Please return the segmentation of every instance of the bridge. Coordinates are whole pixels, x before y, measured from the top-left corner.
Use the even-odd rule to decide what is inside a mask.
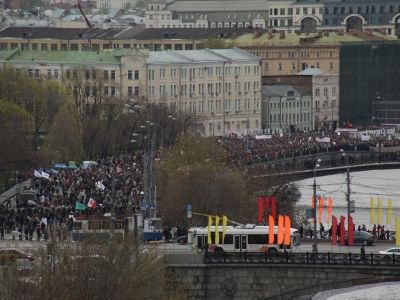
[[[327,253],[314,255],[307,253],[289,253],[274,257],[269,257],[262,254],[241,254],[231,255],[196,255],[186,258],[185,263],[179,263],[182,258],[174,260],[168,257],[169,267],[178,280],[186,282],[189,293],[189,299],[308,299],[317,293],[322,291],[358,285],[394,281],[400,281],[400,257],[389,257],[373,254],[363,256],[352,254]]]
[[[250,165],[246,167],[248,174],[256,181],[269,179],[269,177],[280,178],[284,178],[289,181],[294,181],[314,177],[313,169],[317,159],[321,159],[320,166],[317,175],[328,175],[341,173],[345,172],[348,168],[352,171],[359,171],[366,170],[400,168],[400,152],[347,151],[345,158],[340,151],[326,151],[313,153],[294,155],[289,158],[278,159]]]

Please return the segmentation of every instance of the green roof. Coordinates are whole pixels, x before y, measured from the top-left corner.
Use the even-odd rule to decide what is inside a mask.
[[[126,54],[130,50],[126,49],[115,49],[117,50],[109,51],[94,52],[86,51],[22,51],[18,50],[8,51],[0,51],[0,60],[6,60],[12,62],[34,62],[53,63],[88,64],[120,64],[120,57]]]
[[[281,39],[279,33],[274,33],[270,39],[267,33],[263,34],[257,38],[254,38],[254,34],[248,33],[238,37],[235,39],[231,40],[235,46],[295,46],[300,45],[300,38],[309,38],[317,36],[317,34],[300,34],[290,33],[285,35],[285,38]],[[337,45],[342,42],[363,41],[363,38],[348,34],[340,35],[336,33],[329,33],[328,37],[324,35],[309,45]],[[381,35],[374,33],[377,39],[383,39],[390,40],[394,38],[390,36]]]

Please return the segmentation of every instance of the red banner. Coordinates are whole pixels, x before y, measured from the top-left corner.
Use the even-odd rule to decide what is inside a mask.
[[[332,216],[332,245],[336,245],[337,243],[337,218],[334,216]]]
[[[269,217],[269,244],[274,244],[275,240],[274,235],[274,219],[270,214]]]
[[[285,216],[284,226],[285,226],[284,244],[287,246],[289,246],[291,243],[291,236],[290,232],[291,226],[291,221],[289,216]]]
[[[322,221],[322,217],[324,205],[324,198],[321,196],[319,199],[319,208],[318,206],[319,210],[318,223],[321,223]]]
[[[340,221],[340,245],[343,246],[345,245],[345,217],[343,216],[341,216]]]
[[[266,197],[263,197],[264,206],[263,219],[265,219],[265,224],[268,224],[268,210],[270,206],[270,201],[269,197],[265,196]]]
[[[263,197],[259,196],[258,199],[258,209],[257,224],[261,224],[263,219],[264,205]]]
[[[348,223],[348,245],[353,245],[354,243],[354,225],[352,216],[349,216]]]
[[[273,195],[271,198],[270,196],[271,213],[271,214],[275,221],[276,220],[277,214],[277,206],[276,199]]]
[[[278,218],[278,239],[277,243],[280,245],[283,244],[284,240],[284,217],[281,215],[279,215]]]

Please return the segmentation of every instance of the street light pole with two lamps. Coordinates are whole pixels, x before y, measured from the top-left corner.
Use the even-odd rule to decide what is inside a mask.
[[[313,211],[314,227],[312,252],[314,253],[318,253],[317,238],[317,204],[316,181],[316,172],[319,167],[320,167],[321,159],[318,158],[314,167],[314,173],[313,192]]]

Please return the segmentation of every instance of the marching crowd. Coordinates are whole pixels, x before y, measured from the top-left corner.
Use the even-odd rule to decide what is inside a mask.
[[[53,234],[57,235],[59,240],[65,240],[73,227],[73,222],[71,216],[78,217],[83,215],[89,217],[110,212],[113,204],[112,181],[116,177],[115,192],[115,204],[116,214],[129,211],[136,212],[143,195],[143,176],[144,168],[142,154],[113,157],[109,159],[102,160],[88,168],[83,169],[63,169],[51,172],[48,177],[33,177],[31,187],[27,188],[35,194],[35,203],[29,203],[18,201],[16,207],[8,206],[0,206],[0,238],[4,239],[5,233],[17,235],[19,239],[48,239]],[[77,209],[77,201],[83,205],[87,205],[87,209]]]
[[[342,132],[338,134],[334,131],[328,131],[320,132],[314,131],[306,133],[300,132],[289,134],[272,134],[259,139],[252,135],[248,135],[243,137],[233,135],[223,140],[226,150],[226,159],[233,165],[248,165],[295,156],[316,154],[321,152],[353,149],[355,145],[359,150],[369,150],[370,145],[375,146],[381,142],[381,147],[400,146],[400,139],[384,138],[371,136],[367,142],[360,137],[356,137],[352,134],[348,132]]]

